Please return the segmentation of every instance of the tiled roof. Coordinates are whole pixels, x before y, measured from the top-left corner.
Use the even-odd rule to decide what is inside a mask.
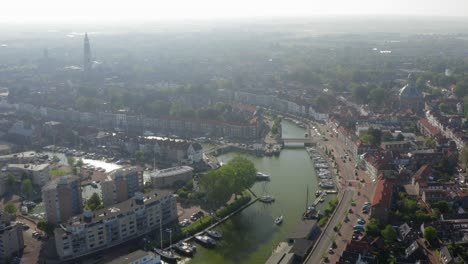
[[[414,181],[419,181],[419,180],[427,178],[432,172],[432,168],[431,168],[430,164],[426,164],[424,165],[418,169],[418,170],[413,176],[413,178],[416,180]]]
[[[394,180],[384,178],[382,174],[378,179],[374,195],[373,204],[373,206],[380,205],[389,208],[390,206],[393,188]]]

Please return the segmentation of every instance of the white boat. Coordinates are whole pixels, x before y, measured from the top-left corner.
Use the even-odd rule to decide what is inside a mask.
[[[270,175],[260,172],[257,172],[256,175],[256,180],[263,181],[270,181]]]
[[[280,225],[283,221],[283,216],[282,215],[278,217],[277,217],[274,222],[275,222],[276,225]]]
[[[275,201],[275,198],[269,195],[264,195],[266,196],[262,196],[258,198],[259,200],[260,201],[264,203],[271,203]]]

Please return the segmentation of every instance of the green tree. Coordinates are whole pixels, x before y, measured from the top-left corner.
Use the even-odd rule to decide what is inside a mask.
[[[437,238],[437,231],[434,227],[430,226],[429,226],[424,228],[424,238],[430,242],[431,244],[435,242]]]
[[[382,141],[384,142],[393,141],[394,139],[393,135],[390,132],[386,131],[382,133]]]
[[[459,154],[459,159],[460,161],[463,165],[466,171],[467,168],[468,170],[468,145],[465,145],[461,150]]]
[[[371,103],[377,106],[382,104],[384,102],[385,98],[385,90],[382,88],[377,88],[372,90],[371,90],[369,94],[369,99]]]
[[[69,156],[68,158],[67,156],[67,162],[70,167],[73,167],[75,163],[75,159],[73,157]]]
[[[77,160],[79,161],[76,162],[76,166],[81,168],[84,164],[83,159],[81,158]]]
[[[398,133],[398,134],[395,139],[397,141],[403,141],[404,139],[404,137],[402,133]]]
[[[375,140],[374,136],[370,134],[366,133],[365,133],[361,135],[360,138],[362,141],[369,145],[372,145]]]
[[[17,181],[15,175],[11,174],[9,174],[7,178],[7,186],[12,187],[16,185]]]
[[[40,220],[37,225],[37,228],[41,230],[50,235],[53,234],[54,226],[54,225],[45,220]]]
[[[135,158],[137,162],[143,162],[145,157],[144,152],[142,151],[139,151],[135,152]]]
[[[22,181],[21,186],[21,191],[22,193],[27,195],[28,196],[30,195],[33,189],[33,185],[30,179],[26,179]]]
[[[5,212],[11,215],[12,215],[16,214],[17,210],[17,209],[16,205],[11,202],[9,202],[5,205],[4,210]]]
[[[381,231],[380,229],[378,220],[374,218],[371,218],[368,223],[366,227],[367,231],[366,229],[367,234],[374,237],[379,235]]]
[[[351,89],[353,98],[359,103],[364,104],[368,103],[368,98],[369,90],[367,87],[359,85],[354,84]]]
[[[381,232],[382,235],[386,244],[389,245],[393,245],[397,237],[397,235],[396,231],[391,225],[387,225]]]
[[[91,195],[91,196],[88,200],[86,204],[87,208],[88,208],[93,211],[104,208],[100,197],[96,192]]]
[[[232,168],[233,172],[231,177],[232,185],[232,192],[238,195],[247,188],[251,188],[255,182],[256,176],[256,170],[253,162],[242,156],[237,156],[228,163],[228,167]]]

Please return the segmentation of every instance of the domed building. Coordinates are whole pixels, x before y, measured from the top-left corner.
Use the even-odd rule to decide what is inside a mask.
[[[415,113],[420,113],[422,110],[424,106],[423,97],[422,93],[416,88],[416,81],[414,75],[410,73],[408,76],[408,82],[404,87],[400,89],[399,94],[400,109],[403,110],[411,110]]]

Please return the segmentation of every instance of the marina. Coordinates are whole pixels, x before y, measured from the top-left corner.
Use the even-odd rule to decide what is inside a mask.
[[[241,263],[253,264],[264,263],[271,256],[272,252],[279,244],[287,239],[289,233],[295,230],[301,224],[306,208],[304,202],[307,198],[306,187],[308,185],[311,196],[308,204],[312,205],[315,201],[314,193],[319,190],[319,179],[316,175],[314,163],[301,143],[297,148],[286,148],[281,151],[281,155],[269,157],[265,156],[260,157],[243,153],[230,152],[219,155],[217,159],[227,162],[238,155],[243,156],[253,161],[258,171],[270,175],[271,180],[258,182],[250,189],[259,196],[259,202],[254,203],[215,228],[222,234],[222,239],[216,241],[216,246],[212,248],[198,247],[195,256],[187,261],[190,263],[198,264],[211,263],[224,263],[228,264]],[[291,138],[304,136],[305,130],[288,121],[282,121],[283,135]],[[314,209],[314,215],[317,216],[317,212],[324,211],[328,200],[336,195],[324,194],[325,203],[318,203]],[[282,215],[284,220],[280,226],[275,224],[275,219]],[[263,196],[270,202],[266,203],[261,201]]]

